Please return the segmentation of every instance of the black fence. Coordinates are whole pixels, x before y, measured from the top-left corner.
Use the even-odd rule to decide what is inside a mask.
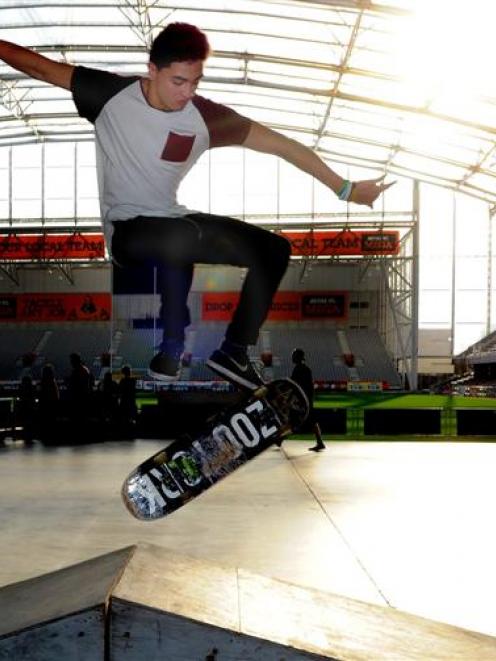
[[[436,435],[441,434],[441,409],[364,409],[364,435]]]
[[[457,435],[464,436],[488,436],[496,436],[496,410],[488,409],[460,409],[456,411],[456,425]]]

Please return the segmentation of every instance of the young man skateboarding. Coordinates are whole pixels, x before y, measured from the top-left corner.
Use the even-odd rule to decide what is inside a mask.
[[[220,146],[237,145],[278,156],[320,180],[342,199],[369,206],[390,184],[383,184],[382,178],[352,183],[344,180],[327,166],[312,150],[221,105],[195,94],[210,50],[206,36],[195,26],[175,22],[165,27],[152,43],[147,77],[132,76],[124,77],[108,72],[56,62],[28,49],[0,40],[0,59],[30,76],[71,91],[79,114],[95,125],[98,180],[101,209],[107,243],[114,262],[123,266],[143,264],[159,265],[163,339],[158,352],[151,361],[149,371],[156,379],[172,380],[178,377],[186,327],[191,323],[187,300],[196,263],[231,265],[248,268],[238,304],[221,345],[210,357],[207,365],[225,378],[247,389],[255,389],[262,381],[248,359],[247,347],[255,343],[277,288],[286,270],[290,254],[289,242],[278,235],[235,219],[192,211],[178,204],[176,195],[180,182],[205,150]]]

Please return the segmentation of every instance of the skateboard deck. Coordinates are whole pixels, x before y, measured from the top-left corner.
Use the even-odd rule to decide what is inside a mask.
[[[267,384],[250,394],[239,403],[212,416],[199,434],[182,436],[138,466],[125,480],[122,487],[122,496],[125,504],[132,515],[141,520],[154,520],[167,516],[255,457],[274,443],[281,440],[300,426],[308,415],[309,405],[305,394],[297,384],[289,379],[278,379]]]

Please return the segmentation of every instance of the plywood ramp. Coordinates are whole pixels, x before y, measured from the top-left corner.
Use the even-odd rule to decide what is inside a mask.
[[[283,661],[326,659],[345,661],[369,661],[378,660],[411,661],[461,660],[494,661],[496,657],[496,638],[431,621],[391,609],[263,577],[239,568],[220,566],[153,545],[138,545],[35,579],[0,589],[0,612],[9,613],[0,630],[0,659],[51,661],[55,659],[130,661]],[[42,656],[36,642],[57,641],[57,656]],[[84,617],[103,611],[105,623],[84,630]],[[64,646],[64,637],[70,636],[70,651],[80,644],[77,655],[69,656]],[[103,637],[100,645],[90,643],[91,635]],[[62,627],[74,618],[79,618],[73,627]],[[48,626],[55,635],[47,636]],[[16,604],[25,604],[16,610]]]
[[[134,552],[136,547],[128,547],[61,570],[0,588],[0,661],[100,661],[105,658],[105,636],[108,598]]]

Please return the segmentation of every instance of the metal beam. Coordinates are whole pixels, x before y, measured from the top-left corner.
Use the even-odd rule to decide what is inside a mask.
[[[4,264],[0,263],[0,270],[3,274],[7,276],[7,278],[17,286],[20,287],[20,282],[18,274],[18,269],[17,265],[13,264]]]
[[[313,148],[317,149],[321,139],[327,127],[327,124],[331,113],[334,100],[338,92],[340,86],[344,71],[346,71],[357,39],[363,14],[363,10],[358,13],[347,46],[346,51],[340,66],[338,75],[334,83],[333,89],[330,95],[330,99],[321,121],[319,128],[317,130]]]

